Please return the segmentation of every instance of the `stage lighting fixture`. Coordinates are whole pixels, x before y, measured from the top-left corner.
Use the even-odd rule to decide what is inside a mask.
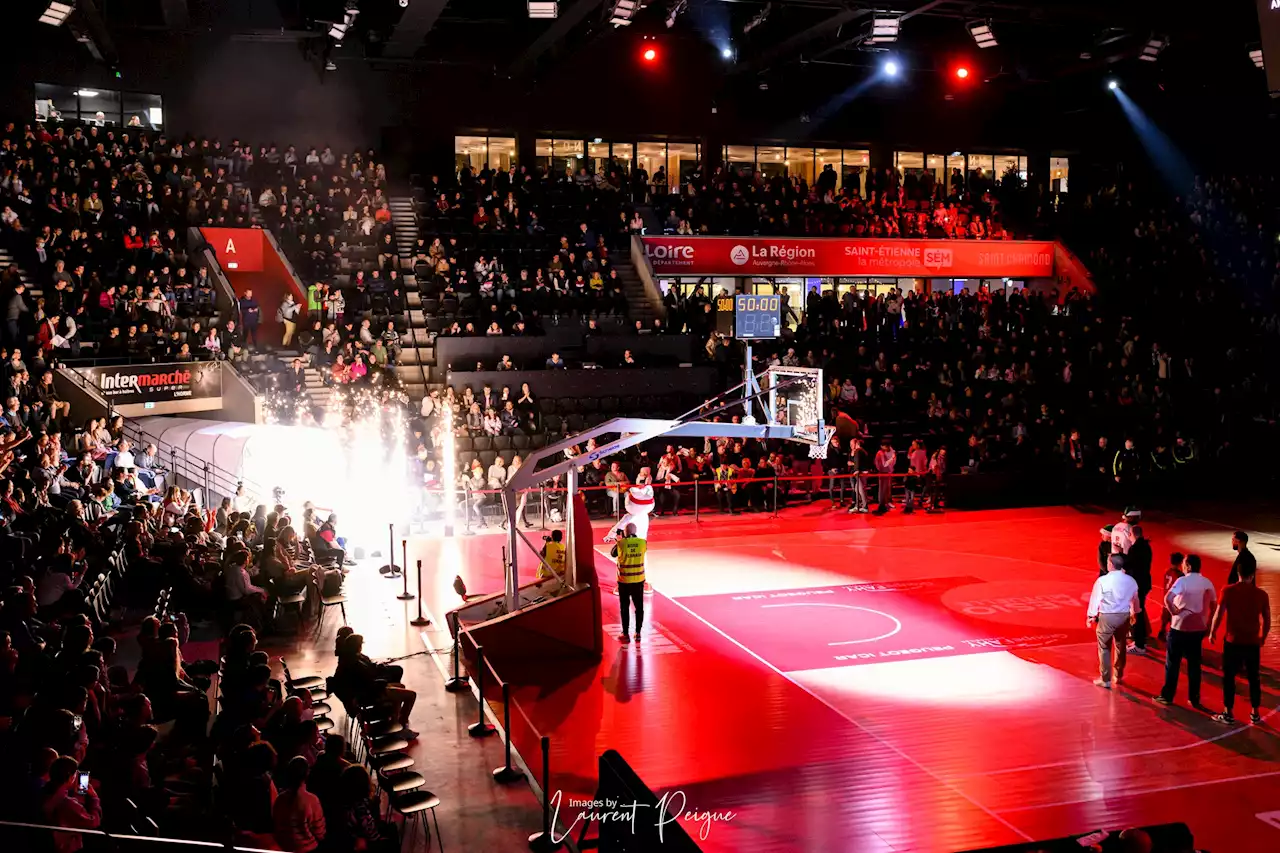
[[[558,17],[559,3],[554,0],[551,2],[545,2],[541,0],[529,0],[527,6],[529,19],[554,19]]]
[[[766,3],[763,9],[743,26],[743,34],[748,33],[765,22],[771,11],[771,3]]]
[[[59,26],[63,24],[73,10],[73,3],[67,2],[58,2],[50,2],[47,7],[41,15],[38,21],[53,26]]]
[[[1261,69],[1265,68],[1263,52],[1261,49],[1254,49],[1249,51],[1249,57],[1256,67]]]
[[[1118,82],[1115,80],[1109,80],[1106,87],[1110,90],[1116,90],[1118,87]]]
[[[1139,59],[1143,61],[1156,62],[1160,54],[1167,48],[1169,41],[1167,36],[1153,35],[1142,49]]]
[[[399,6],[402,8],[407,8],[409,5],[409,0],[398,0]]]
[[[100,92],[86,89],[76,90],[74,94],[82,98],[93,98],[98,96]]]
[[[969,70],[963,66],[959,66],[955,71],[955,76],[960,79],[966,79],[969,75]]]
[[[866,41],[872,44],[897,42],[900,28],[900,17],[896,15],[877,13],[873,15]]]
[[[729,60],[733,58],[733,51],[731,47],[724,47],[721,51],[721,55],[723,59]]]
[[[657,51],[653,48],[647,48],[642,55],[643,59],[648,62],[653,62],[657,56]]]
[[[997,41],[989,21],[980,21],[967,24],[967,28],[979,49],[984,49],[997,46]]]
[[[688,0],[674,0],[669,7],[665,23],[667,28],[673,28],[680,14],[687,9]]]
[[[643,7],[643,3],[638,0],[614,0],[610,10],[610,23],[617,27],[630,25],[634,17]]]
[[[886,76],[890,77],[894,77],[897,75],[899,68],[895,61],[890,60],[883,63],[883,71]]]

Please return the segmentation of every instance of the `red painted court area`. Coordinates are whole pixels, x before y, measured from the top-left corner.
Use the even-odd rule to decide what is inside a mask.
[[[590,797],[598,752],[616,748],[656,791],[682,791],[690,808],[735,814],[708,827],[700,843],[705,851],[956,851],[1137,824],[1186,820],[1203,849],[1244,853],[1280,850],[1280,742],[1275,727],[1277,642],[1264,649],[1264,724],[1224,727],[1188,707],[1183,679],[1174,709],[1151,702],[1163,679],[1163,651],[1131,660],[1121,689],[1096,689],[1097,647],[1085,623],[1085,605],[1096,571],[1097,530],[1111,515],[1060,508],[868,518],[831,513],[817,506],[787,510],[780,519],[757,516],[656,521],[651,529],[648,574],[654,588],[641,647],[616,643],[616,599],[606,595],[607,649],[599,665],[561,672],[553,686],[516,688],[516,702],[552,741],[552,787],[569,796]],[[500,538],[482,536],[450,543],[420,542],[419,548],[434,572],[427,601],[442,610],[457,604],[447,585],[460,572],[472,590],[498,589]],[[1230,561],[1230,529],[1210,523],[1149,514],[1143,523],[1156,551],[1157,578],[1172,550],[1201,554],[1207,576],[1221,586]],[[1280,536],[1254,535],[1263,587],[1280,602]],[[1216,710],[1220,704],[1220,648],[1206,645],[1204,701]],[[518,730],[512,737],[527,757],[536,754]],[[608,574],[607,550],[600,547],[601,575]],[[561,808],[561,821],[572,823],[573,809]],[[696,838],[704,827],[685,822]]]

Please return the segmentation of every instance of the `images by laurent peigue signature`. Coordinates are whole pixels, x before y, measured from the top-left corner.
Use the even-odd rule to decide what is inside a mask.
[[[715,811],[687,808],[687,799],[683,791],[676,790],[662,794],[655,806],[635,801],[627,803],[610,798],[599,800],[588,800],[563,797],[563,791],[556,791],[552,798],[552,840],[558,842],[568,838],[579,825],[592,822],[629,824],[632,835],[636,833],[637,821],[648,819],[647,813],[641,810],[655,809],[652,819],[660,842],[664,839],[664,833],[667,826],[680,820],[699,826],[699,840],[706,840],[713,825],[733,820],[737,813],[730,811]],[[562,804],[572,818],[563,835],[557,838],[554,828],[560,821]]]

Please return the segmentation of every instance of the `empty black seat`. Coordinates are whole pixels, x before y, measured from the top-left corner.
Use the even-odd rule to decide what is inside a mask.
[[[489,451],[493,449],[493,439],[488,436],[476,436],[473,440],[473,449],[478,452]]]
[[[492,437],[492,446],[495,450],[502,451],[509,450],[512,446],[512,440],[511,436],[505,435],[500,435]]]

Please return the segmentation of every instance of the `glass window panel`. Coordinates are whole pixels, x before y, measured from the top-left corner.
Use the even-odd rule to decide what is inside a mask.
[[[923,169],[925,161],[923,152],[907,152],[897,151],[895,154],[895,165],[899,170],[914,169]]]
[[[159,95],[142,93],[125,92],[123,96],[124,123],[130,127],[157,130],[163,129],[163,118],[162,99]]]
[[[556,168],[562,171],[567,169],[575,173],[585,165],[586,144],[585,140],[576,140],[554,139],[553,144],[553,157]]]
[[[488,137],[487,153],[488,161],[492,169],[506,171],[517,164],[517,146],[515,137]]]
[[[842,153],[841,149],[825,148],[819,148],[814,151],[815,165],[815,179],[823,173],[828,166],[836,173],[837,177],[835,184],[838,188],[840,182],[839,177],[842,170]]]
[[[1020,178],[1019,171],[1019,158],[1015,155],[994,155],[994,178],[1002,184],[1010,173]]]
[[[1060,192],[1064,193],[1068,191],[1068,176],[1069,158],[1065,157],[1051,157],[1049,166],[1050,170],[1051,187],[1054,192]]]
[[[103,126],[119,126],[121,122],[122,105],[121,92],[83,88],[78,89],[80,106],[79,117],[82,122]]]
[[[669,185],[686,185],[697,167],[699,154],[699,146],[695,143],[672,143],[667,146],[668,150],[667,172]]]
[[[727,145],[725,151],[725,163],[731,170],[742,172],[750,172],[754,170],[756,163],[754,146],[744,145]]]
[[[796,148],[788,147],[786,151],[786,158],[789,174],[802,178],[808,185],[813,186],[816,177],[815,166],[815,151],[811,148]]]
[[[785,176],[787,172],[787,166],[785,162],[785,148],[778,146],[759,146],[757,150],[757,167],[766,178]]]
[[[628,173],[632,171],[634,155],[634,144],[629,142],[624,143],[620,142],[613,142],[611,146],[611,154],[612,158],[619,168]]]
[[[667,160],[667,144],[662,142],[637,142],[636,147],[636,163],[638,168],[643,168],[648,175],[651,183],[660,167],[665,167]]]
[[[843,149],[841,172],[842,176],[842,186],[860,195],[865,195],[865,177],[869,167],[869,150],[861,149]]]
[[[78,112],[78,100],[75,94],[76,88],[64,86],[40,83],[36,83],[34,87],[35,95],[35,108],[37,120],[46,121],[64,119],[68,120],[77,118]]]
[[[606,171],[608,163],[610,144],[604,141],[598,142],[594,142],[587,143],[586,167],[591,171],[596,172],[601,172]]]
[[[464,169],[469,167],[479,171],[487,160],[487,138],[482,136],[455,136],[455,169],[460,172]]]
[[[925,169],[932,174],[935,181],[939,183],[944,183],[946,172],[946,159],[945,155],[933,154],[927,154],[925,160]]]

